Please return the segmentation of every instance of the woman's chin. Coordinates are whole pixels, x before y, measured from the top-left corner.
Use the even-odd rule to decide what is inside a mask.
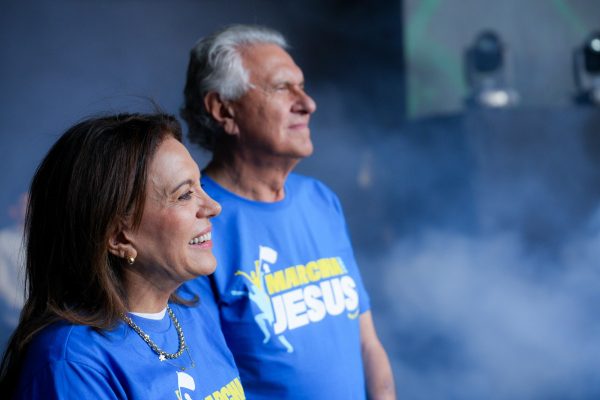
[[[196,276],[203,276],[212,274],[216,270],[217,266],[217,262],[214,256],[211,253],[211,256],[209,260],[207,256],[207,259],[203,260],[202,264],[197,266],[194,270]]]

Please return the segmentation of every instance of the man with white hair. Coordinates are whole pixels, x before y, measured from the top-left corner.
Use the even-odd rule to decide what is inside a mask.
[[[192,49],[185,90],[185,104],[181,114],[189,125],[189,140],[212,152],[212,159],[202,174],[203,188],[224,207],[222,214],[214,220],[213,236],[218,267],[210,279],[198,279],[188,284],[185,289],[198,294],[205,304],[212,305],[236,361],[247,396],[254,399],[394,399],[395,391],[390,364],[374,328],[368,298],[357,267],[339,200],[331,190],[317,180],[291,173],[298,162],[313,152],[309,126],[310,115],[317,109],[314,100],[305,93],[303,72],[286,51],[287,43],[280,33],[264,27],[236,25],[226,28],[200,40]]]

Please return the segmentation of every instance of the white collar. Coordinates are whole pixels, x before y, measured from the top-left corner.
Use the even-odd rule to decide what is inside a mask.
[[[162,320],[164,317],[166,313],[166,308],[163,309],[163,310],[156,313],[145,313],[129,312],[129,314],[139,317],[147,319],[156,320]]]

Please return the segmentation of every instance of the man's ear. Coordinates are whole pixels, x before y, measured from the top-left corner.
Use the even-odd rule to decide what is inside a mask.
[[[215,120],[218,124],[222,126],[225,132],[230,135],[239,135],[239,129],[235,120],[235,111],[229,102],[222,100],[219,94],[215,92],[209,92],[204,98],[204,104],[207,111]]]
[[[135,259],[137,256],[137,252],[130,238],[131,230],[124,222],[120,221],[120,222],[115,223],[110,232],[108,240],[108,251],[112,254],[120,258],[126,259],[131,258]]]

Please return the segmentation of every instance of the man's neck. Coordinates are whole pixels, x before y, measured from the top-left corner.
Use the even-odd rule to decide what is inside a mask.
[[[216,157],[209,163],[204,173],[228,190],[240,196],[251,200],[265,202],[274,202],[282,200],[285,196],[284,187],[287,177],[299,160],[274,160],[258,162],[249,162],[241,157],[231,157],[227,160]]]

